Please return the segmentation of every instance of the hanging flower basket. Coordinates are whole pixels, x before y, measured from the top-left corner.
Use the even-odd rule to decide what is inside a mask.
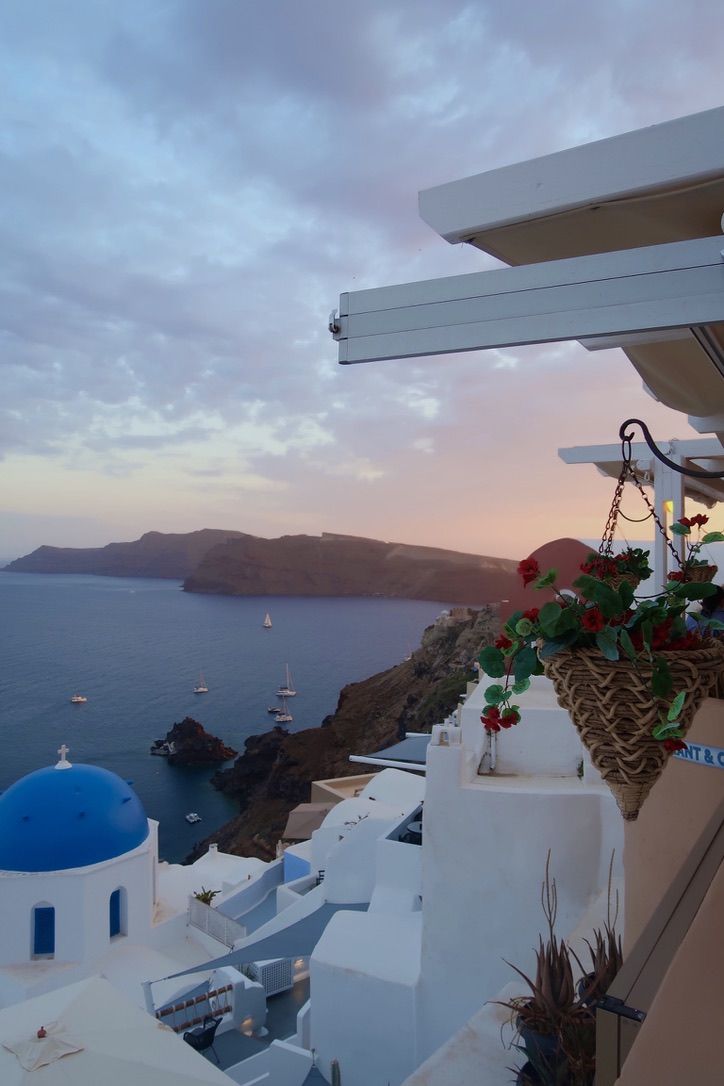
[[[671,580],[687,583],[707,583],[713,581],[718,571],[718,567],[714,565],[709,565],[703,564],[694,566],[674,572],[669,575]]]
[[[594,763],[614,795],[625,820],[634,820],[671,754],[686,748],[685,737],[701,701],[716,688],[724,669],[724,623],[704,611],[696,617],[686,614],[690,604],[715,596],[718,590],[704,579],[692,580],[689,573],[711,567],[698,557],[702,545],[724,542],[724,532],[707,532],[694,545],[685,540],[686,559],[681,563],[624,450],[623,463],[599,551],[589,555],[573,585],[577,596],[557,590],[555,569],[543,574],[534,558],[523,559],[518,568],[525,585],[553,589],[556,599],[511,615],[495,645],[484,648],[479,658],[483,673],[505,681],[487,686],[481,722],[490,734],[515,726],[520,721],[520,706],[511,702],[528,688],[532,674],[545,674],[552,680],[559,704],[567,710]],[[612,551],[624,483],[630,480],[635,484],[680,568],[657,593],[635,599],[632,578],[649,576],[648,553],[631,548],[617,556]],[[671,531],[687,537],[708,522],[706,515],[680,519]]]
[[[567,710],[594,764],[610,789],[625,821],[635,820],[644,801],[665,767],[671,751],[651,734],[668,705],[665,699],[652,698],[651,687],[653,664],[638,660],[636,669],[628,659],[606,660],[596,648],[559,652],[543,662],[544,673],[552,680],[559,704]],[[685,735],[702,700],[713,690],[724,667],[724,643],[711,639],[700,649],[662,652],[676,689],[686,689],[686,702],[677,720],[677,727]]]

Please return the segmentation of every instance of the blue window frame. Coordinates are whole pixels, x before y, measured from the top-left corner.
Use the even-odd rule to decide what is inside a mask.
[[[111,938],[122,933],[121,912],[121,889],[119,888],[112,892],[109,901],[109,933]]]
[[[35,906],[33,910],[33,955],[37,957],[53,957],[55,952],[55,909],[51,906]]]

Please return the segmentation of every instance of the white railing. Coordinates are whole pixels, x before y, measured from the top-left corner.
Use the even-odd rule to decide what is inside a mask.
[[[231,949],[236,941],[246,937],[247,933],[246,927],[219,912],[219,911],[191,896],[188,905],[188,923],[192,926],[212,937],[224,945]]]

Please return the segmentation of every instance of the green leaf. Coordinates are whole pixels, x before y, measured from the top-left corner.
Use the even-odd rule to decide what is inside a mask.
[[[486,674],[493,678],[503,676],[506,672],[506,661],[501,650],[493,646],[488,646],[482,650],[479,656],[479,660],[481,667]]]
[[[673,722],[677,720],[683,707],[686,697],[686,691],[681,691],[676,696],[670,706],[667,715],[667,719],[669,722]]]
[[[619,638],[621,647],[628,658],[632,660],[636,659],[636,651],[633,645],[633,643],[626,629],[621,627]]]
[[[670,671],[667,663],[661,656],[653,656],[653,670],[651,684],[651,688],[653,693],[656,697],[665,698],[669,696],[671,692],[673,683]]]
[[[487,702],[492,705],[498,705],[506,699],[507,695],[503,686],[498,684],[493,684],[486,689],[484,693]]]
[[[678,597],[690,600],[699,600],[715,594],[717,590],[717,586],[711,583],[707,582],[705,583],[689,583],[679,584],[674,594]]]
[[[717,531],[713,531],[705,534],[702,538],[701,542],[705,544],[724,541],[724,533]]]
[[[540,660],[544,660],[549,658],[559,652],[572,646],[577,639],[578,635],[577,631],[572,631],[559,638],[556,638],[546,641],[540,649],[538,653]],[[536,674],[541,673],[537,669]]]
[[[557,571],[554,569],[550,569],[543,575],[534,582],[534,587],[537,589],[541,589],[549,586],[555,582],[557,575]]]
[[[545,636],[553,636],[555,632],[555,627],[562,610],[561,606],[555,602],[547,602],[540,609],[538,621]]]
[[[597,646],[605,658],[613,661],[619,659],[619,655],[617,643],[617,638],[615,629],[606,626],[605,628],[596,633],[596,642]]]
[[[514,683],[512,687],[512,693],[516,695],[522,694],[530,688],[530,678],[523,678]]]
[[[528,678],[534,673],[537,662],[537,654],[533,648],[527,647],[520,651],[515,657],[513,674],[516,683]]]
[[[572,631],[578,632],[580,625],[580,605],[571,605],[561,609],[561,613],[556,623],[556,627],[554,631],[554,636],[558,637]]]
[[[663,740],[667,738],[679,738],[683,737],[683,730],[679,728],[676,723],[670,723],[666,721],[662,721],[652,729],[652,734],[655,739],[659,740]]]
[[[634,595],[634,589],[628,581],[623,581],[618,588],[618,593],[624,610],[628,610],[633,601]]]
[[[533,623],[528,619],[523,616],[516,624],[515,629],[516,635],[525,638],[529,636],[533,630]]]
[[[689,526],[682,525],[677,522],[672,524],[670,529],[673,534],[680,535],[691,535],[691,530]]]

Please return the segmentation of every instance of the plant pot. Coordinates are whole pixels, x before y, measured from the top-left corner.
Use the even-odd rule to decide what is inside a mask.
[[[693,566],[685,570],[684,577],[684,581],[690,583],[705,583],[713,581],[718,571],[718,567],[714,565],[704,565],[702,566]]]
[[[522,1044],[528,1057],[534,1068],[554,1067],[561,1057],[558,1033],[541,1033],[525,1025],[519,1017],[517,1023]]]
[[[534,1066],[529,1060],[517,1071],[516,1086],[542,1086],[542,1080],[536,1071]]]
[[[591,972],[583,975],[578,981],[576,988],[578,998],[582,1006],[590,1008],[595,1007],[598,1001],[593,994],[586,999],[587,992],[590,992],[595,979],[595,974]]]
[[[652,665],[643,657],[638,658],[636,667],[627,659],[609,662],[596,648],[575,651],[562,651],[543,661],[544,672],[553,682],[558,702],[568,712],[593,762],[613,794],[624,819],[635,820],[642,805],[664,768],[669,756],[662,743],[653,738],[652,731],[667,703],[651,695]],[[671,672],[674,691],[686,690],[687,697],[679,721],[682,731],[686,733],[701,702],[717,684],[718,677],[724,672],[724,642],[712,639],[702,649],[660,652]]]
[[[635,590],[639,586],[641,579],[638,575],[628,572],[621,572],[603,578],[604,583],[613,589],[618,589],[622,583],[627,583]]]

